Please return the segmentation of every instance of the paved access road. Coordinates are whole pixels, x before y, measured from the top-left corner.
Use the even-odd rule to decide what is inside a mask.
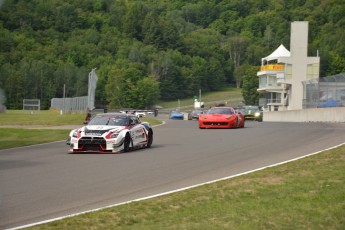
[[[67,147],[64,142],[60,142],[21,148],[0,151],[0,229],[10,228],[108,205],[148,196],[224,177],[233,175],[297,157],[334,146],[345,142],[345,124],[319,123],[297,123],[247,122],[245,129],[219,130],[200,130],[196,121],[187,121],[167,120],[165,125],[154,128],[154,142],[152,148],[120,154],[68,154]]]

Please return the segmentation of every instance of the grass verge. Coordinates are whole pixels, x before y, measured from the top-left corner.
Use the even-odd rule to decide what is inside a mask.
[[[236,88],[232,86],[227,86],[225,87],[219,91],[202,93],[201,97],[201,101],[205,103],[205,107],[213,106],[218,103],[226,103],[227,105],[234,106],[242,104],[243,102],[242,92],[240,88]],[[178,108],[178,106],[185,109],[193,109],[194,105],[194,98],[193,97],[185,99],[170,101],[160,101],[156,104],[163,107],[163,109],[171,109]],[[200,95],[196,95],[194,96],[198,96]]]
[[[344,229],[345,223],[345,145],[303,159],[238,177],[202,186],[181,192],[119,206],[60,220],[29,228],[32,229],[155,229],[292,229]]]
[[[82,124],[85,118],[85,113],[67,113],[61,115],[58,111],[54,110],[29,111],[18,110],[8,110],[4,113],[0,113],[0,125],[33,125],[54,126],[74,124]]]
[[[34,129],[27,129],[7,128],[0,128],[0,149],[5,149],[17,147],[26,146],[37,144],[52,142],[62,140],[66,140],[69,134],[70,130],[56,130],[46,129],[42,130]]]

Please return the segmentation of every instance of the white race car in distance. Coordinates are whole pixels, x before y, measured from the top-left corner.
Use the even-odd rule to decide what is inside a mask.
[[[97,152],[102,153],[111,152],[116,153],[123,152],[127,152],[134,149],[151,147],[153,140],[153,131],[148,122],[141,122],[139,117],[133,114],[113,113],[105,113],[103,114],[99,114],[93,117],[84,127],[77,129],[71,131],[66,143],[66,144],[70,146],[70,152]]]
[[[136,111],[134,114],[139,117],[145,117],[146,115],[146,113],[142,111]]]

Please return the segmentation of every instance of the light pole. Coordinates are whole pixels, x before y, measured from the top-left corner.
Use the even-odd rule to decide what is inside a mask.
[[[65,112],[65,85],[64,83],[63,92],[63,104],[62,108],[63,106],[62,111],[63,111],[62,114],[66,113]]]

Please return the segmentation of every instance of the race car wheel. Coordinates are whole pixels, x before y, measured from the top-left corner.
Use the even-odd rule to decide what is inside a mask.
[[[152,129],[149,129],[148,134],[148,139],[147,146],[145,147],[150,148],[151,147],[153,140],[153,133]]]
[[[128,133],[125,137],[124,144],[124,152],[128,152],[130,149],[131,139],[129,134]]]

